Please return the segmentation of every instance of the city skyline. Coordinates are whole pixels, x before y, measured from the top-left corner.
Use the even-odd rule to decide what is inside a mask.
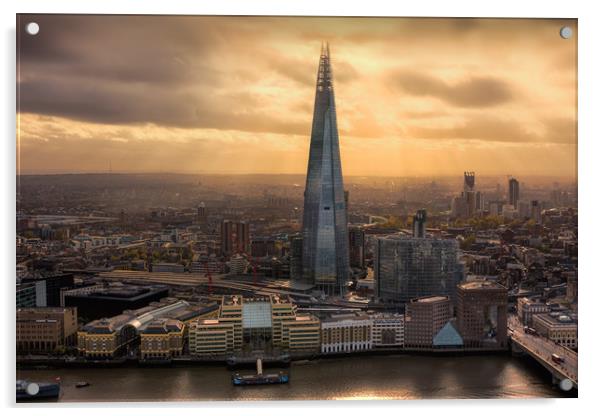
[[[321,41],[329,40],[334,55],[333,72],[339,99],[340,134],[344,176],[448,176],[470,167],[481,175],[542,175],[576,177],[576,38],[561,40],[557,30],[566,23],[576,26],[574,20],[534,19],[279,18],[102,16],[102,24],[98,16],[33,16],[42,28],[38,36],[26,36],[19,30],[18,91],[18,165],[21,173],[164,172],[228,174],[281,173],[301,174],[305,172],[311,124],[312,65]],[[107,51],[102,40],[120,36],[119,46]]]

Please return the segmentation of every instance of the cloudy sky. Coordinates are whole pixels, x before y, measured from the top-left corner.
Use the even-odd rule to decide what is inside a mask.
[[[559,35],[560,26],[569,25],[577,32],[575,20],[343,18],[283,18],[249,17],[21,15],[18,27],[18,163],[21,173],[98,172],[156,172],[225,173],[306,173],[315,80],[321,41],[330,42],[344,175],[414,176],[458,175],[467,169],[485,175],[576,175],[577,36],[565,41]],[[37,36],[26,35],[24,25],[32,20],[41,25]]]

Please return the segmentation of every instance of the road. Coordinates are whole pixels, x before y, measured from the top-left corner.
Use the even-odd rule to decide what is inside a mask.
[[[570,379],[576,384],[578,380],[578,355],[577,353],[546,338],[539,336],[528,334],[524,332],[524,327],[520,322],[516,315],[508,316],[508,322],[509,334],[513,340],[526,349],[530,353],[535,355],[549,366],[553,368],[559,373]],[[557,363],[552,360],[552,354],[556,354],[564,359],[564,363]]]

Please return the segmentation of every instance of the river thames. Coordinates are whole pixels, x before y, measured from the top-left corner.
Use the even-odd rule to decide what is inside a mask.
[[[390,356],[358,356],[343,358],[322,359],[301,363],[293,363],[287,370],[291,377],[289,384],[260,386],[234,387],[231,382],[231,372],[224,366],[199,366],[154,368],[132,367],[104,368],[70,368],[29,370],[17,370],[17,378],[35,381],[53,381],[60,376],[62,390],[59,402],[156,401],[288,400],[333,400],[356,399],[378,400],[405,399],[543,398],[560,397],[577,397],[577,392],[565,393],[551,385],[551,375],[528,358],[518,358],[507,355],[449,356],[394,355]],[[83,388],[74,387],[77,381],[87,381],[91,386]],[[263,371],[268,373],[278,370],[268,368]],[[241,373],[252,373],[252,370],[240,370]]]

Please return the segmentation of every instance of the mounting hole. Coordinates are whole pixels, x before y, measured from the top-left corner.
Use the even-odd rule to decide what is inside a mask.
[[[33,36],[38,34],[40,29],[39,25],[35,22],[31,22],[27,24],[25,29],[28,34]]]
[[[559,387],[564,391],[569,391],[573,388],[573,384],[571,380],[568,379],[564,379],[559,383]]]
[[[568,39],[572,37],[572,30],[569,26],[565,26],[560,29],[560,36],[564,39]]]

